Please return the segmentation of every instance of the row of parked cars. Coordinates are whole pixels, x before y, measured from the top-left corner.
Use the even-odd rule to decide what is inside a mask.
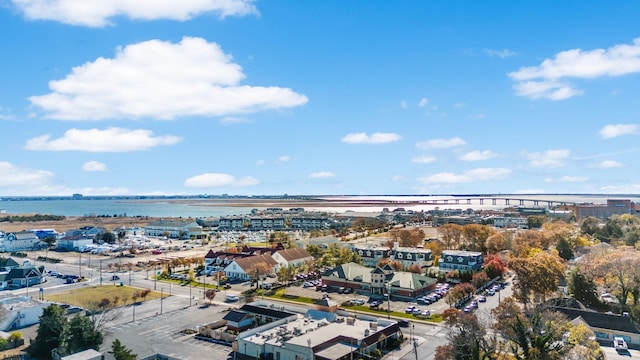
[[[449,283],[437,283],[435,291],[432,292],[424,296],[417,298],[417,302],[419,303],[428,305],[436,302],[447,295],[450,287]]]

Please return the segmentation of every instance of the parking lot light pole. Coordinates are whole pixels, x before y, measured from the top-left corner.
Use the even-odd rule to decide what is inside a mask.
[[[160,309],[160,314],[164,313],[163,312],[163,287],[161,287],[161,293],[160,306],[161,304]]]

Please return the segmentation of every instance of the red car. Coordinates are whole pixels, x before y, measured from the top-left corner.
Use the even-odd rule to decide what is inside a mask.
[[[164,253],[162,251],[162,250],[155,249],[157,250],[153,250],[152,253],[152,254],[157,255]]]

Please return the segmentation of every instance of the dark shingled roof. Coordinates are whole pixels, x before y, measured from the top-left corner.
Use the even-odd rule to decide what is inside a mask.
[[[272,318],[281,319],[291,316],[295,315],[294,313],[258,306],[246,304],[238,310],[258,315],[260,315]]]
[[[637,323],[633,322],[630,317],[613,314],[602,313],[594,311],[560,307],[557,307],[553,309],[567,316],[571,320],[581,317],[583,321],[593,328],[598,328],[631,333],[640,334],[640,328]]]
[[[233,322],[237,323],[250,315],[244,312],[235,310],[232,310],[226,314],[223,318],[223,320],[225,320],[229,322]]]

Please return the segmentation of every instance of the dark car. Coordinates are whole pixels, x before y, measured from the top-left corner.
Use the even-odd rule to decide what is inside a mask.
[[[114,275],[111,277],[111,281],[113,281],[120,280],[120,277],[116,275]]]
[[[403,320],[405,319],[398,321],[398,325],[401,327],[409,327],[410,323],[408,320]]]

